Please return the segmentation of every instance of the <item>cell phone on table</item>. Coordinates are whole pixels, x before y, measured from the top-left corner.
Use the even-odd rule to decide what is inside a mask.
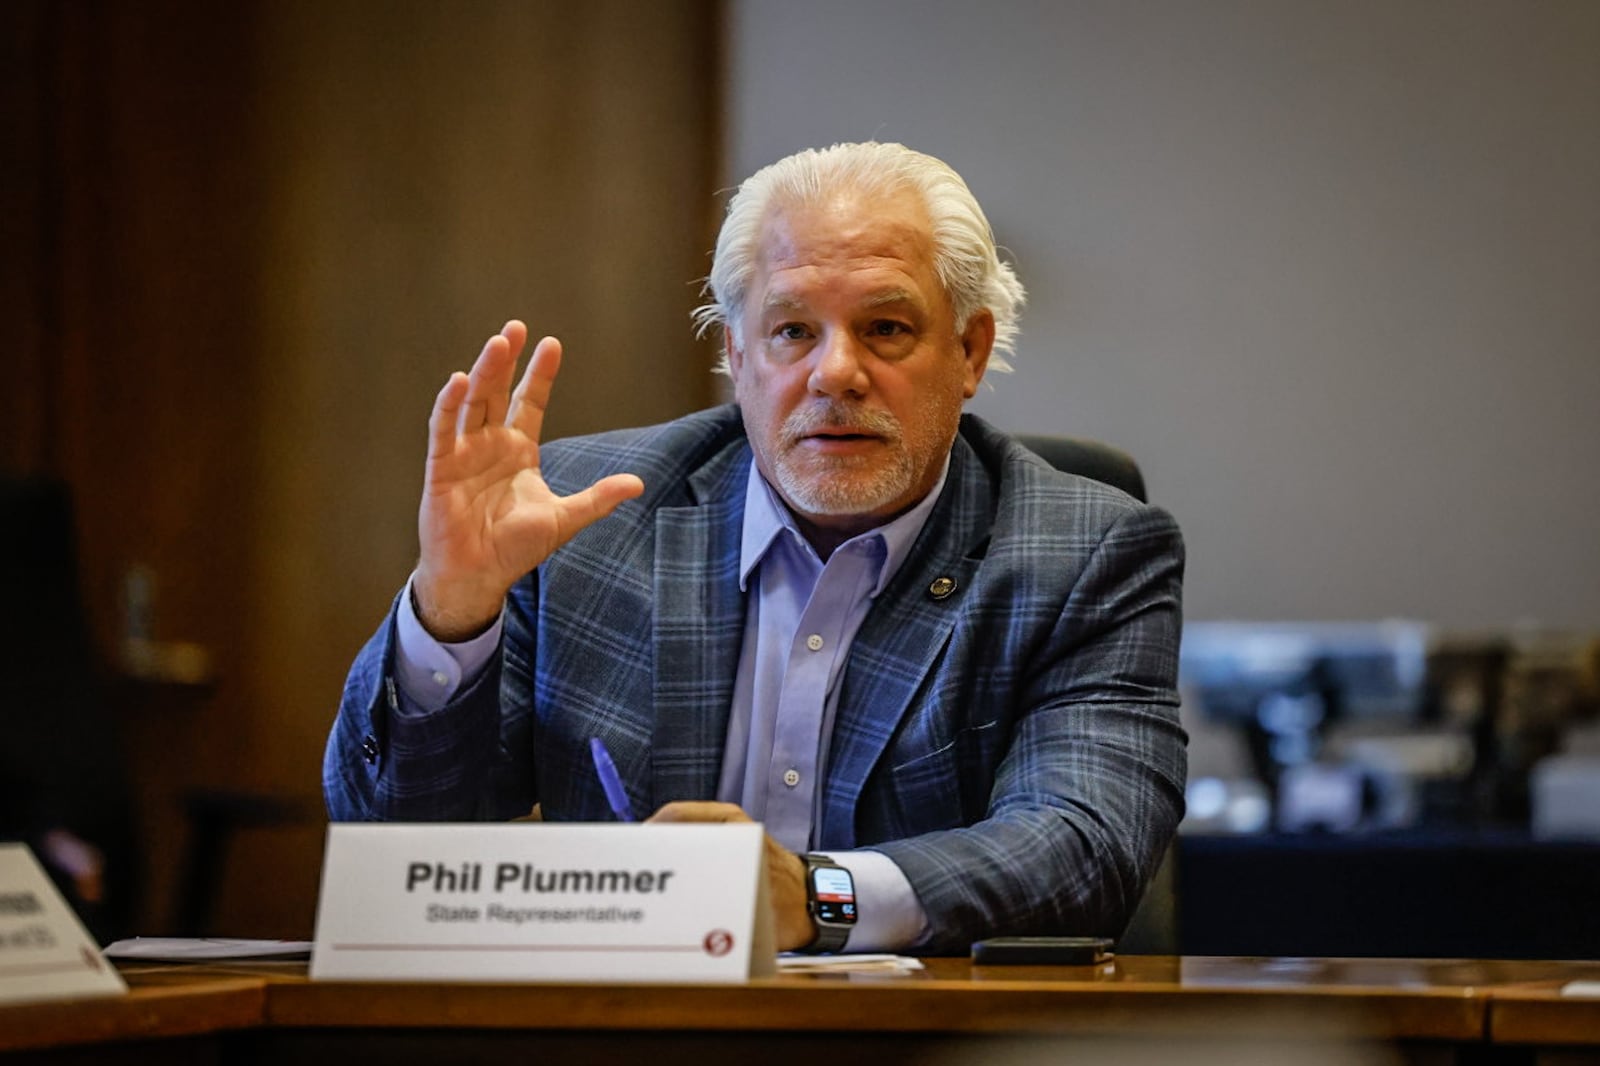
[[[990,938],[973,943],[971,949],[972,963],[984,965],[1090,965],[1108,960],[1113,956],[1114,941],[1108,938],[1081,937],[1019,936]]]

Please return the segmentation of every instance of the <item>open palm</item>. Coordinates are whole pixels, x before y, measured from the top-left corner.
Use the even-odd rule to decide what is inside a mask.
[[[469,374],[455,372],[439,392],[430,419],[430,438],[419,520],[421,555],[414,584],[422,624],[439,640],[461,640],[487,627],[498,614],[510,585],[550,556],[577,533],[643,491],[641,479],[629,474],[612,475],[569,497],[556,495],[539,472],[539,441],[545,413],[561,357],[561,344],[549,336],[540,341],[514,393],[510,390],[517,359],[527,340],[527,326],[514,319],[486,343]]]

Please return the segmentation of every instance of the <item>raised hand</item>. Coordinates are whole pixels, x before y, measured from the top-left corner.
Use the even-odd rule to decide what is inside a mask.
[[[527,340],[527,326],[514,319],[486,343],[469,374],[454,372],[438,394],[429,422],[430,437],[419,519],[421,555],[413,585],[421,623],[437,640],[463,640],[485,630],[498,615],[509,587],[587,526],[611,513],[619,504],[643,493],[643,481],[631,474],[614,474],[571,496],[557,496],[540,475],[539,436],[561,356],[560,342],[548,336],[539,342],[514,393],[510,390],[517,360]]]

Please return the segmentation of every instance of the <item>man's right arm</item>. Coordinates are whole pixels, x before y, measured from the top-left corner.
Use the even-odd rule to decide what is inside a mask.
[[[357,656],[347,679],[340,709],[324,754],[323,789],[330,817],[342,821],[402,820],[411,821],[469,820],[494,816],[482,786],[499,754],[501,666],[498,623],[473,645],[471,658],[482,657],[480,662],[463,661],[458,684],[437,685],[438,657],[451,655],[417,626],[409,604],[408,585],[377,632]],[[421,638],[420,656],[407,654],[403,646]]]
[[[511,389],[517,359],[527,339],[526,325],[514,319],[488,340],[469,373],[454,372],[438,394],[429,421],[429,444],[418,523],[421,556],[403,605],[434,641],[467,642],[488,636],[500,616],[512,585],[533,571],[577,533],[643,491],[642,481],[630,474],[614,474],[566,497],[554,493],[541,476],[538,438],[561,358],[561,345],[549,336],[539,342],[520,381]],[[332,817],[353,820],[496,817],[501,813],[478,784],[495,764],[500,727],[502,655],[491,655],[483,672],[432,709],[403,705],[396,669],[401,607],[398,603],[352,667],[324,761],[324,791]],[[510,679],[530,690],[513,694],[531,705],[531,679]]]
[[[410,717],[434,713],[447,706],[462,689],[476,682],[498,651],[504,627],[503,611],[483,633],[463,641],[448,643],[435,639],[418,618],[413,590],[414,575],[396,602],[394,671],[400,715]]]

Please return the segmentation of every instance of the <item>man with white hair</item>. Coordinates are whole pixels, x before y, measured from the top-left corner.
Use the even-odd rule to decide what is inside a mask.
[[[454,373],[435,402],[419,523],[421,560],[392,612],[354,664],[326,753],[323,786],[335,819],[458,820],[515,818],[537,803],[546,821],[613,818],[590,756],[591,737],[609,747],[633,808],[658,821],[761,821],[781,949],[962,951],[985,935],[1120,933],[1181,817],[1185,759],[1175,693],[1183,548],[1171,517],[1098,483],[1058,472],[961,407],[1012,347],[1024,289],[997,254],[988,222],[961,178],[943,162],[894,144],[846,144],[788,157],[748,178],[729,205],[698,322],[720,329],[737,402],[658,426],[540,444],[540,429],[562,352],[554,338],[541,339],[513,392],[514,368],[528,331],[515,320],[488,341],[469,374]],[[817,906],[817,874],[854,883],[850,912]]]

